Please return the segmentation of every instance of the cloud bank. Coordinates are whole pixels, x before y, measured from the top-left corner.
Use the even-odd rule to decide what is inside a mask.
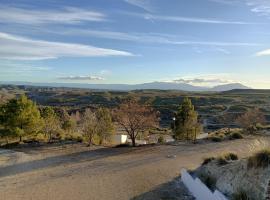
[[[35,40],[27,38],[17,36],[0,32],[0,59],[21,60],[36,60],[53,59],[61,57],[87,57],[110,56],[132,56],[132,54],[128,52],[124,51],[120,51],[112,49],[99,48],[97,47],[79,44],[68,43],[52,42],[40,40]]]
[[[90,76],[72,76],[60,77],[57,79],[64,80],[79,81],[99,81],[106,80],[102,77],[94,76],[88,75]]]
[[[67,7],[63,9],[59,10],[36,10],[38,9],[33,10],[21,8],[5,6],[0,6],[0,22],[5,23],[30,24],[28,25],[37,24],[74,24],[89,21],[106,21],[106,16],[102,13],[83,9],[71,7]]]
[[[270,49],[267,49],[256,53],[256,56],[270,56]]]

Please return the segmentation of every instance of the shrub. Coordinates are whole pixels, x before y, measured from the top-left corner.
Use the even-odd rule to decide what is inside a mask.
[[[248,166],[251,167],[259,168],[260,167],[265,168],[269,166],[270,162],[270,150],[263,150],[259,152],[252,156],[248,159]]]
[[[238,160],[238,156],[234,153],[228,153],[224,155],[224,157],[227,161],[232,160]]]
[[[231,140],[236,139],[242,139],[243,137],[243,135],[241,133],[237,132],[232,132],[234,133],[230,134],[230,138]]]
[[[212,139],[211,140],[214,142],[220,142],[224,139],[218,136],[214,136],[210,138]]]
[[[46,142],[47,141],[47,137],[43,134],[42,133],[38,133],[35,137],[35,141],[36,140],[40,142]]]
[[[232,200],[251,200],[250,196],[249,198],[247,194],[244,190],[242,190],[238,191],[238,192],[233,194],[232,196]]]
[[[77,133],[70,133],[72,134],[68,134],[66,137],[67,140],[75,141],[79,142],[83,142],[83,138],[81,134]]]
[[[162,143],[161,144],[165,143],[165,140],[163,136],[159,136],[158,141],[158,143]]]
[[[212,191],[214,191],[216,188],[216,182],[217,182],[216,178],[207,174],[200,174],[199,177],[202,182]]]
[[[220,166],[228,164],[228,160],[223,156],[221,156],[217,158],[217,164]]]
[[[213,157],[207,157],[209,158],[205,158],[203,161],[202,165],[206,165],[212,161],[216,159]]]

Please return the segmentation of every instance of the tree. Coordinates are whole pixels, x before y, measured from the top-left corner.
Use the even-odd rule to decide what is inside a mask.
[[[263,114],[258,108],[254,108],[249,110],[240,116],[236,119],[236,123],[245,130],[249,133],[251,134],[255,131],[258,124],[264,124],[266,120],[265,121],[265,116]]]
[[[93,141],[94,136],[97,135],[98,131],[98,123],[99,123],[97,119],[96,114],[89,109],[86,109],[82,119],[82,130],[85,137],[87,138],[88,142],[88,146],[92,146],[91,145]]]
[[[103,144],[104,140],[110,140],[111,137],[114,131],[114,123],[113,125],[111,114],[109,110],[105,108],[99,108],[96,113],[96,115],[98,122],[98,134],[100,142],[100,144]]]
[[[22,141],[22,137],[30,134],[38,132],[42,127],[40,125],[42,124],[42,120],[40,116],[40,113],[35,103],[27,98],[24,94],[17,99],[14,99],[10,100],[2,107],[3,117],[3,121],[4,127],[6,127],[10,132],[12,134],[19,136],[20,140],[21,141]]]
[[[180,105],[176,114],[175,125],[175,131],[174,135],[176,139],[185,139],[187,140],[192,139],[194,142],[196,139],[197,135],[201,130],[202,128],[198,121],[198,115],[194,108],[190,99],[188,98],[184,98],[183,103]]]
[[[44,121],[44,123],[43,130],[46,136],[49,136],[49,142],[51,142],[52,138],[53,135],[56,134],[61,127],[60,126],[60,121],[57,115],[52,107],[46,107],[41,110],[41,115]]]
[[[223,123],[224,125],[227,129],[229,133],[231,132],[231,128],[230,127],[233,121],[234,116],[229,113],[226,113],[222,114],[222,115],[218,117],[218,121],[219,123]]]
[[[147,106],[138,104],[138,102],[133,100],[130,100],[126,102],[121,104],[120,104],[119,108],[114,111],[114,118],[118,123],[121,127],[122,126],[129,136],[132,142],[132,146],[136,146],[136,139],[139,133],[156,126],[158,125],[158,117],[157,112],[154,111],[154,110]]]
[[[70,134],[75,132],[78,127],[78,123],[80,120],[80,113],[77,111],[74,115],[74,113],[70,115],[69,114],[67,111],[68,110],[64,107],[58,107],[54,109],[56,113],[60,120],[61,127],[66,133]]]

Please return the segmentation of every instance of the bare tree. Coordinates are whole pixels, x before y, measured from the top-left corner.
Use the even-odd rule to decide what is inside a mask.
[[[263,114],[258,108],[253,108],[255,109],[249,110],[245,113],[240,116],[236,119],[236,123],[244,129],[250,133],[253,133],[256,128],[256,125],[260,124],[264,124],[266,120],[265,121],[265,116]]]
[[[159,121],[157,113],[154,110],[147,106],[138,104],[138,102],[133,100],[130,100],[120,105],[119,108],[114,111],[114,118],[118,123],[121,127],[122,126],[127,133],[131,139],[133,147],[134,146],[136,146],[136,139],[139,134],[140,133],[150,128],[155,127],[158,125],[158,121]]]
[[[90,109],[86,109],[86,110],[83,116],[82,121],[82,130],[85,137],[87,138],[88,142],[88,146],[92,146],[91,145],[93,141],[94,136],[98,133],[98,121],[96,116],[94,112],[93,113]]]

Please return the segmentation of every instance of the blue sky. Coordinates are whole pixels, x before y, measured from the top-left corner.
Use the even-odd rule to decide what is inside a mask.
[[[270,0],[123,0],[34,0],[0,0],[0,81],[62,82],[87,83],[126,83],[131,84],[158,81],[181,82],[204,86],[210,86],[234,82],[239,82],[254,88],[270,88]]]

